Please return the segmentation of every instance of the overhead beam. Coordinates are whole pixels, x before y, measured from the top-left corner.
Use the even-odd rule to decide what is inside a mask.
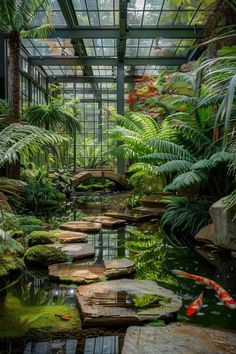
[[[29,58],[30,65],[43,66],[41,65],[58,66],[69,66],[84,65],[89,64],[87,65],[116,66],[117,64],[117,58],[88,57],[84,58],[74,57],[62,57],[57,56],[53,57],[33,57]],[[132,57],[128,58],[124,58],[124,65],[150,65],[171,66],[178,66],[183,64],[187,62],[187,59],[184,57]]]
[[[91,80],[98,83],[116,83],[117,79],[113,77],[105,76],[90,77],[80,76],[57,76],[55,77],[49,77],[48,80],[51,83],[73,83],[71,82],[80,83],[87,83],[91,82]],[[128,82],[132,82],[136,79],[140,77],[136,75],[128,75],[130,76],[125,76],[124,80],[128,83]]]
[[[125,36],[127,38],[155,38],[159,37],[166,38],[199,38],[199,39],[204,37],[204,27],[197,27],[193,26],[187,27],[182,26],[178,27],[163,26],[156,28],[147,28],[143,27],[141,28],[127,28]],[[54,32],[49,35],[50,38],[65,38],[69,39],[88,38],[120,38],[120,30],[118,27],[109,29],[107,28],[94,27],[90,28],[76,27],[68,27],[66,28],[56,28]]]

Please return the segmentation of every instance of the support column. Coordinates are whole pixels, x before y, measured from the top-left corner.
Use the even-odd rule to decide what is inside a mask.
[[[3,34],[0,34],[0,98],[3,99],[7,100],[8,96],[7,87],[7,40],[5,39]]]
[[[124,63],[119,61],[117,65],[117,113],[121,115],[124,115]],[[123,158],[119,156],[117,159],[117,172],[124,176],[125,173],[125,162]],[[118,146],[122,143],[118,142],[117,143]]]

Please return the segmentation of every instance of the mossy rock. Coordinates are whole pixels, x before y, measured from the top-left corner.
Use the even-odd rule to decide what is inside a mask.
[[[66,253],[57,248],[45,246],[46,245],[37,245],[28,249],[25,254],[24,259],[27,265],[28,264],[35,265],[35,266],[39,265],[43,267],[45,267],[51,264],[59,263],[63,263],[67,261],[68,259]]]
[[[38,231],[34,231],[30,233],[27,237],[28,243],[29,246],[33,246],[43,244],[52,244],[59,240],[58,239],[56,235],[56,234],[60,232],[59,230],[47,231],[42,230]]]
[[[1,256],[0,265],[0,289],[1,289],[7,285],[12,279],[14,279],[20,275],[24,268],[24,263],[23,259],[18,257],[14,255],[3,255]]]

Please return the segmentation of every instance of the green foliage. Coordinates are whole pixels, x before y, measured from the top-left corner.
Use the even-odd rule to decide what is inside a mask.
[[[53,146],[67,141],[67,139],[58,134],[51,131],[47,131],[38,127],[16,123],[10,125],[1,131],[0,132],[0,167],[7,163],[12,163],[18,160],[19,156],[23,156],[28,159],[38,152],[44,147]]]
[[[59,200],[65,199],[65,195],[58,190],[56,185],[54,185],[52,180],[49,176],[48,172],[44,169],[39,168],[35,169],[35,168],[31,170],[29,169],[22,171],[22,178],[26,184],[26,200],[27,204],[36,208],[41,206],[52,205],[57,205]]]
[[[51,264],[59,263],[63,263],[67,261],[68,259],[66,253],[57,248],[50,246],[41,245],[37,245],[32,247],[27,250],[24,256],[24,259],[27,265],[46,267]]]
[[[33,38],[36,36],[40,36],[45,39],[49,33],[53,30],[52,26],[48,24],[44,24],[37,28],[29,29],[29,25],[37,11],[44,5],[49,5],[49,0],[34,0],[26,1],[24,0],[12,1],[7,0],[0,2],[0,32],[7,34],[14,32],[20,33],[24,36]]]
[[[36,105],[29,108],[25,111],[24,118],[29,124],[54,131],[60,132],[65,131],[70,134],[73,135],[76,131],[80,131],[81,128],[79,120],[71,115],[65,112],[58,107],[52,103],[46,105]]]
[[[161,223],[164,228],[175,235],[179,235],[183,234],[191,237],[196,235],[199,230],[203,227],[209,224],[211,221],[208,209],[212,205],[212,201],[205,199],[187,199],[182,197],[174,196],[170,196],[163,199],[167,203],[167,209],[163,216],[162,215]]]
[[[52,292],[53,291],[47,291],[43,288],[33,288],[32,283],[28,283],[23,286],[21,286],[21,294],[20,299],[24,306],[29,306],[36,305],[34,306],[53,305],[62,305],[64,302],[64,297],[60,296],[60,297],[55,298]]]
[[[125,203],[128,209],[132,209],[136,207],[140,206],[140,199],[143,195],[142,191],[138,191],[134,190],[129,196],[126,200],[126,202]]]
[[[68,195],[70,194],[73,188],[71,176],[67,171],[60,169],[59,170],[53,173],[52,179],[52,183],[55,187],[56,189],[65,194]]]
[[[59,231],[57,230],[48,231],[44,231],[40,230],[42,231],[34,231],[30,233],[27,237],[28,243],[29,246],[33,246],[41,244],[51,244],[55,243],[58,239],[56,235]]]

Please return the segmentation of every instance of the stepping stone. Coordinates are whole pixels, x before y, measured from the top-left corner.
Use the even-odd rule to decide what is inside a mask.
[[[84,351],[84,354],[119,354],[119,337],[117,336],[104,336],[102,337],[98,337],[90,338],[86,339]]]
[[[87,236],[85,233],[79,232],[67,231],[63,231],[58,234],[57,233],[58,240],[59,238],[60,243],[74,243],[87,242]]]
[[[78,264],[56,264],[48,266],[49,272],[49,277],[54,280],[62,282],[71,283],[84,284],[88,284],[92,282],[96,282],[100,280],[105,277],[104,273],[105,269],[104,265],[102,262],[101,264],[82,266]]]
[[[125,210],[123,211],[111,211],[107,212],[103,215],[108,216],[115,218],[126,220],[128,222],[136,222],[138,223],[143,222],[149,220],[153,218],[153,214],[147,213]]]
[[[70,221],[72,222],[68,222],[61,225],[58,227],[62,230],[65,230],[79,232],[85,232],[97,233],[101,230],[102,226],[102,224],[100,223],[91,222],[83,221]]]
[[[91,326],[104,325],[109,326],[113,325],[118,326],[127,326],[131,324],[142,324],[148,321],[161,319],[164,320],[172,320],[176,318],[177,312],[182,305],[181,299],[170,290],[164,288],[157,285],[154,281],[144,280],[123,279],[119,280],[113,280],[105,282],[101,282],[84,286],[80,286],[77,290],[77,297],[83,318],[83,322],[85,326]]]
[[[236,333],[234,332],[223,330],[207,328],[181,323],[174,323],[163,327],[129,327],[126,333],[122,354],[164,354],[168,353],[183,354],[214,354],[212,353],[221,354],[232,354],[236,353]]]
[[[104,274],[109,278],[115,278],[119,277],[126,276],[135,272],[135,267],[134,262],[128,259],[118,259],[114,260],[106,260],[104,261],[105,267],[105,272]]]
[[[125,220],[121,220],[116,218],[114,218],[107,216],[87,216],[89,217],[84,217],[83,220],[91,222],[101,223],[103,228],[110,228],[124,226],[125,222]]]
[[[96,282],[100,281],[105,278],[115,278],[124,276],[128,276],[134,272],[135,268],[134,264],[131,260],[127,259],[117,259],[119,260],[106,261],[99,264],[88,265],[72,264],[56,264],[48,266],[49,272],[49,277],[53,279],[61,282],[83,284],[88,284],[92,282]]]
[[[93,257],[95,254],[95,250],[93,246],[89,244],[85,243],[72,243],[68,244],[49,244],[45,246],[59,248],[63,251],[69,256],[72,257],[72,261],[78,260],[79,259]]]
[[[163,197],[164,198],[168,196],[173,195],[172,193],[164,192],[160,192],[156,193],[153,193],[149,195],[145,196],[143,196],[140,200],[141,205],[145,207],[158,208],[162,207],[162,208],[166,206],[166,202],[163,201]]]
[[[133,211],[138,212],[144,213],[148,213],[153,215],[153,217],[157,217],[161,216],[165,213],[166,209],[161,207],[157,208],[151,207],[147,207],[139,206],[141,207],[134,208]]]

